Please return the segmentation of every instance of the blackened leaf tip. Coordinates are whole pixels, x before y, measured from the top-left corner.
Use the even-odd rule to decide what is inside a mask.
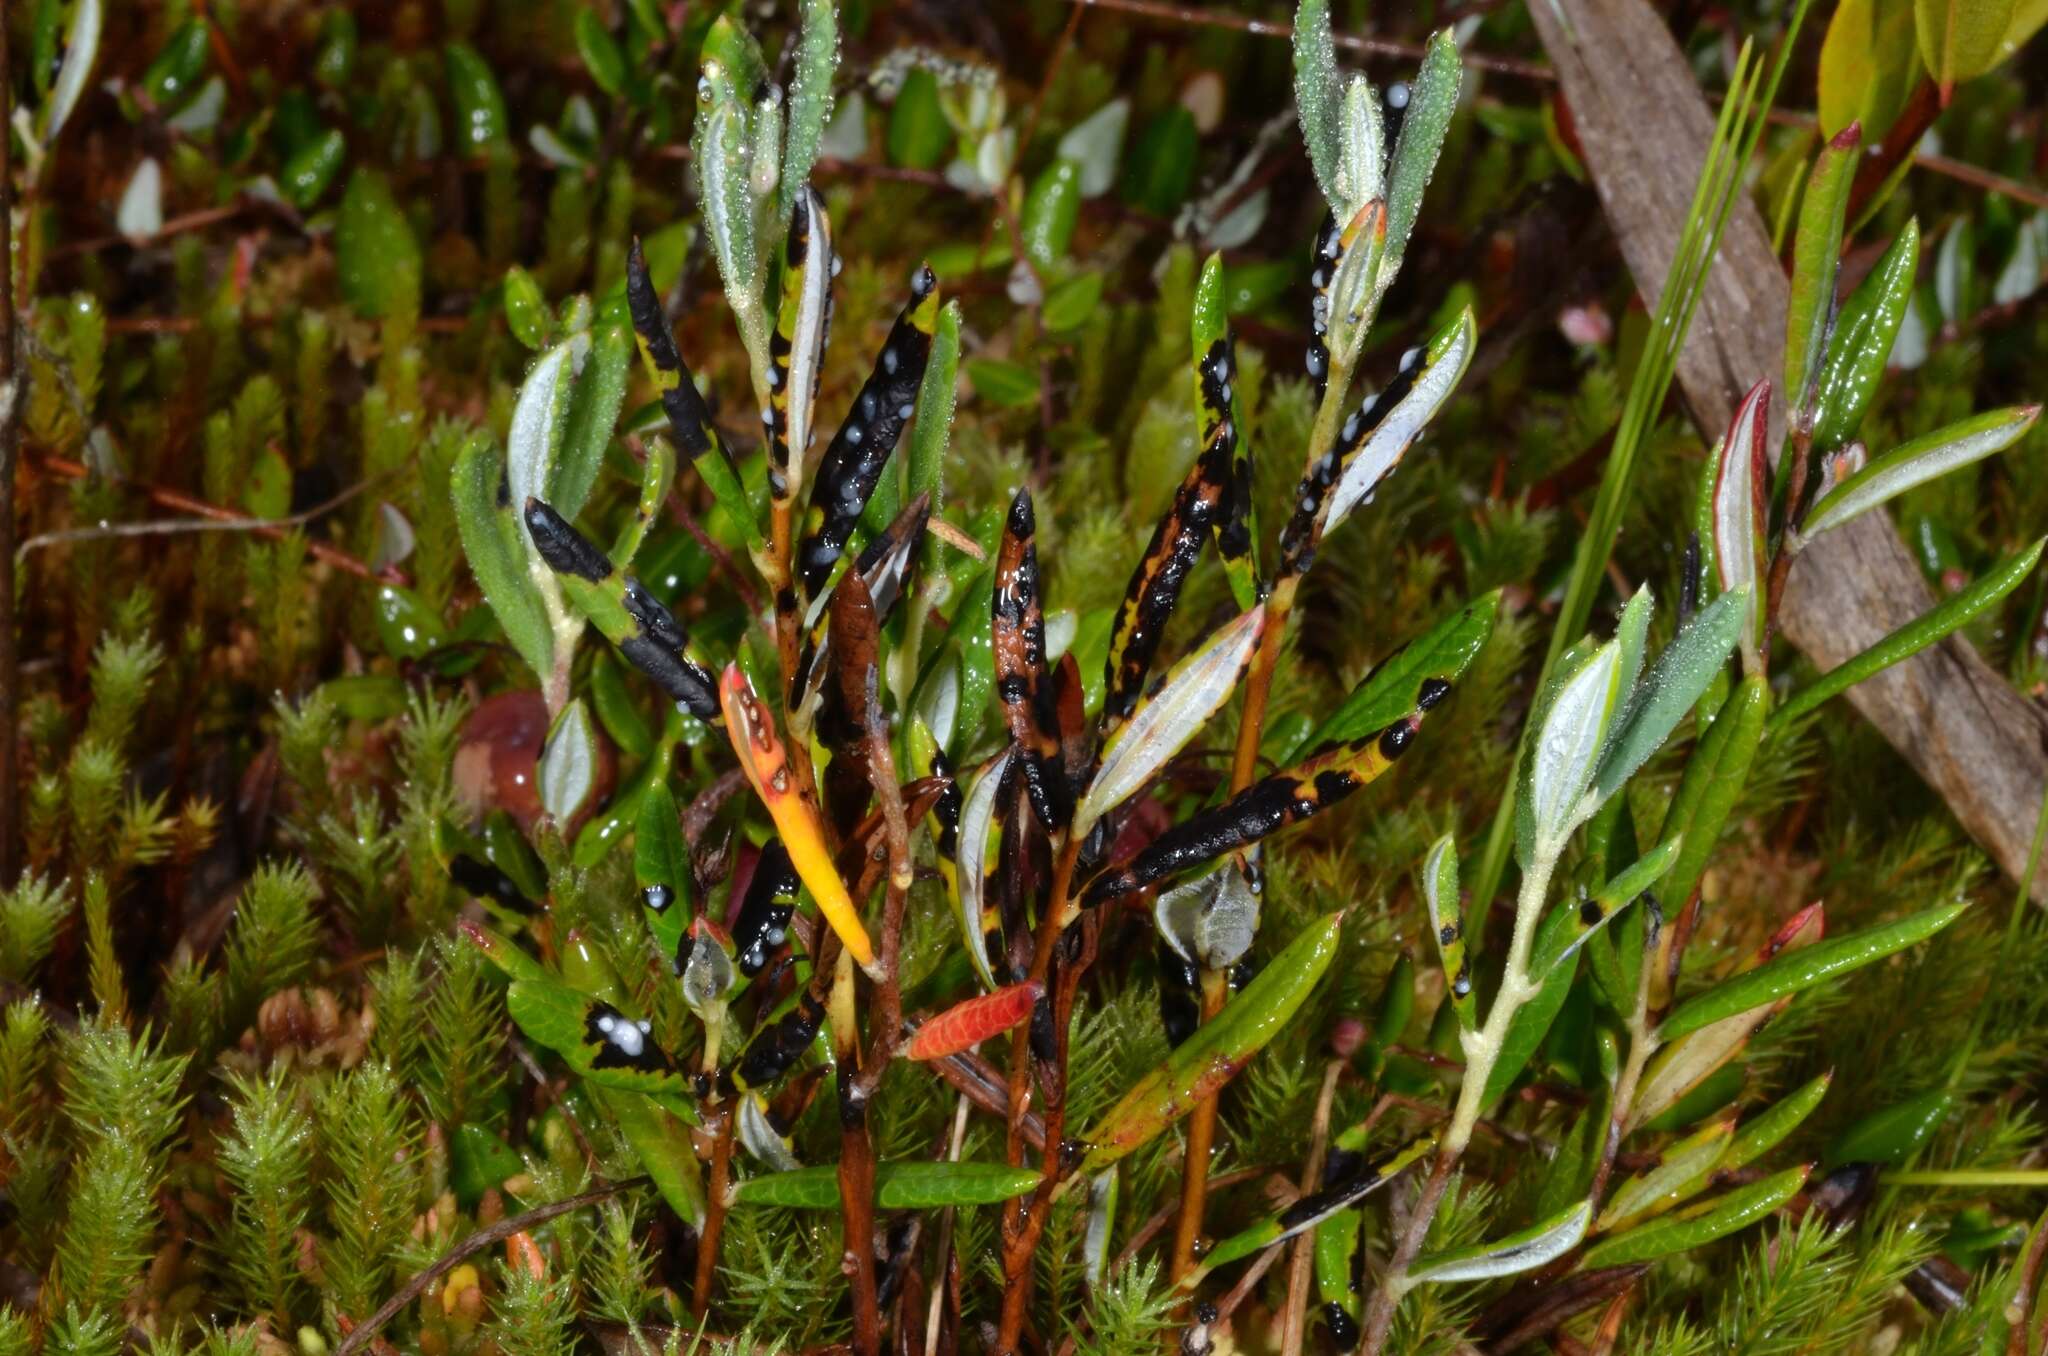
[[[611,572],[611,561],[547,502],[529,496],[524,507],[523,517],[530,536],[545,563],[557,573],[573,575],[594,582],[604,580]]]

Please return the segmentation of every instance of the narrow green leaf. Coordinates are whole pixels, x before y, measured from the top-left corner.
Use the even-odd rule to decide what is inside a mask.
[[[540,962],[508,939],[493,930],[465,920],[458,925],[469,939],[498,970],[512,980],[527,980],[549,983],[556,982]]]
[[[1664,893],[1675,908],[1687,902],[1719,840],[1723,826],[1746,785],[1748,771],[1762,738],[1771,697],[1762,675],[1752,675],[1737,683],[1712,724],[1690,754],[1663,824],[1663,837],[1684,839],[1677,860],[1665,879]]]
[[[1969,905],[1966,901],[1929,909],[1885,925],[1784,953],[1680,1004],[1658,1028],[1661,1040],[1668,1042],[1718,1021],[1759,1007],[1894,954],[1931,936],[1958,918]]]
[[[1663,652],[1633,694],[1602,759],[1594,780],[1594,798],[1601,803],[1614,794],[1662,745],[1723,668],[1737,642],[1750,606],[1745,590],[1720,595],[1686,625]]]
[[[997,1204],[1035,1190],[1043,1175],[1033,1170],[986,1162],[911,1162],[879,1163],[875,1170],[876,1206],[884,1210],[919,1209]],[[737,1183],[732,1198],[735,1203],[819,1210],[837,1210],[841,1203],[837,1166],[825,1165],[755,1176]]]
[[[632,566],[650,530],[660,518],[674,483],[675,465],[674,448],[665,436],[654,435],[645,442],[646,455],[642,465],[640,491],[633,515],[627,521],[609,553],[615,568],[624,572]]]
[[[2039,405],[2006,408],[1978,414],[1906,443],[1873,460],[1817,501],[1801,526],[1801,537],[1808,540],[1843,524],[1914,487],[1981,460],[2012,445],[2028,431],[2039,416]]]
[[[1902,230],[1872,270],[1845,301],[1836,320],[1816,392],[1812,447],[1821,452],[1834,451],[1856,435],[1869,401],[1883,375],[1900,326],[1911,302],[1917,269],[1919,234],[1916,219]]]
[[[420,248],[411,226],[398,207],[387,180],[375,171],[360,167],[351,174],[335,224],[336,275],[342,294],[360,314],[373,319],[405,312],[419,305],[421,264]]]
[[[573,521],[586,502],[612,438],[622,404],[635,348],[628,326],[617,324],[599,328],[591,338],[588,357],[584,360],[572,388],[562,443],[547,482],[547,492],[539,496],[552,504],[566,518]]]
[[[1649,1223],[1592,1246],[1582,1258],[1582,1266],[1588,1269],[1646,1263],[1668,1256],[1691,1251],[1767,1217],[1802,1189],[1810,1169],[1805,1166],[1789,1169],[1755,1184],[1724,1194],[1699,1213]]]
[[[1717,1171],[1729,1173],[1748,1165],[1779,1144],[1816,1109],[1830,1087],[1833,1075],[1831,1071],[1815,1078],[1782,1098],[1766,1111],[1742,1123],[1717,1167]]]
[[[1731,1120],[1709,1125],[1664,1150],[1650,1167],[1616,1185],[1599,1217],[1598,1226],[1601,1232],[1612,1232],[1671,1209],[1703,1188],[1732,1141],[1734,1126]]]
[[[1339,127],[1341,91],[1328,0],[1299,0],[1295,15],[1292,47],[1296,109],[1314,175],[1332,209],[1340,212],[1343,205],[1337,192],[1340,145]]]
[[[650,1099],[586,1080],[587,1089],[610,1113],[621,1132],[668,1205],[693,1228],[703,1226],[707,1203],[699,1164],[692,1143],[689,1127],[684,1120]]]
[[[1899,116],[1921,69],[1915,34],[1914,0],[1842,0],[1830,21],[1821,50],[1817,77],[1821,135],[1831,138],[1853,122],[1860,122],[1866,140],[1880,142]]]
[[[1026,256],[1040,269],[1049,269],[1065,258],[1078,222],[1081,199],[1081,168],[1077,162],[1061,158],[1047,166],[1033,182],[1020,212],[1019,226]]]
[[[1545,1265],[1577,1246],[1585,1235],[1592,1210],[1591,1203],[1582,1201],[1563,1212],[1517,1233],[1490,1242],[1419,1257],[1407,1272],[1410,1284],[1482,1281],[1523,1273]]]
[[[727,298],[753,361],[758,365],[766,362],[766,327],[753,212],[754,202],[748,179],[749,149],[746,105],[741,98],[715,98],[708,108],[700,109],[691,159],[699,182],[703,220],[717,259]],[[722,16],[713,30],[729,21]]]
[[[1768,724],[1773,733],[1833,697],[1949,636],[2006,597],[2034,571],[2048,538],[2007,558],[1973,583],[1834,668],[1791,697]]]
[[[1806,186],[1793,248],[1793,268],[1788,305],[1783,393],[1789,410],[1804,422],[1810,422],[1809,383],[1817,377],[1834,304],[1849,194],[1859,157],[1860,131],[1853,123],[1824,145]]]
[[[1194,180],[1199,135],[1191,112],[1176,102],[1163,109],[1140,133],[1126,162],[1120,191],[1126,203],[1160,218],[1172,218],[1187,198]]]
[[[1856,1121],[1830,1148],[1825,1159],[1829,1166],[1851,1162],[1872,1162],[1890,1166],[1901,1166],[1930,1140],[1954,1108],[1955,1094],[1943,1087],[1910,1098]]]
[[[1448,995],[1461,1029],[1469,1031],[1477,1029],[1476,1001],[1470,963],[1465,946],[1463,912],[1459,889],[1459,864],[1453,838],[1447,833],[1434,844],[1421,870],[1423,891]]]
[[[680,819],[673,795],[664,781],[649,785],[641,796],[635,834],[634,857],[634,880],[640,891],[644,913],[664,957],[674,957],[689,919],[692,877],[689,850],[681,832]]]
[[[1216,1244],[1204,1258],[1200,1275],[1284,1242],[1332,1218],[1348,1212],[1357,1202],[1390,1182],[1434,1150],[1438,1141],[1432,1132],[1415,1137],[1390,1156],[1297,1201],[1294,1205]]]
[[[886,152],[891,164],[913,169],[932,170],[939,168],[954,145],[956,137],[945,115],[937,79],[931,71],[917,66],[905,75],[890,115],[886,137]]]
[[[503,484],[503,468],[484,431],[479,430],[465,443],[457,458],[450,487],[458,530],[469,566],[511,644],[535,675],[552,673],[552,635],[541,600],[529,575],[524,530],[500,495]]]
[[[445,71],[454,112],[454,135],[459,146],[473,153],[509,144],[510,121],[502,91],[489,65],[473,47],[461,42],[450,42],[444,50]]]
[[[1388,281],[1399,268],[1456,108],[1462,76],[1462,64],[1453,29],[1438,30],[1428,41],[1419,70],[1409,85],[1408,101],[1393,151],[1387,182],[1388,219],[1386,257],[1380,273]]]
[[[1251,983],[1231,1001],[1216,1019],[1203,1025],[1159,1066],[1144,1077],[1082,1137],[1090,1149],[1076,1172],[1091,1176],[1143,1145],[1192,1109],[1196,1102],[1226,1085],[1291,1020],[1314,989],[1336,954],[1342,914],[1331,914],[1311,926],[1272,959]]]
[[[940,311],[918,397],[916,415],[911,434],[908,463],[910,499],[929,492],[932,511],[936,514],[944,502],[943,468],[954,416],[959,367],[961,310],[957,299],[947,301]]]
[[[833,113],[833,79],[839,56],[838,14],[833,0],[802,0],[794,74],[788,94],[784,148],[779,183],[778,221],[787,222],[799,196],[805,189],[818,154],[822,134]]]
[[[1305,749],[1360,738],[1388,727],[1414,707],[1420,688],[1431,679],[1455,686],[1492,634],[1498,616],[1501,592],[1496,590],[1476,598],[1386,658],[1302,745]]]
[[[574,35],[578,51],[593,80],[604,93],[616,97],[626,89],[629,77],[626,58],[595,8],[578,8],[574,25]]]
[[[527,347],[537,351],[545,347],[548,328],[551,323],[545,298],[537,280],[525,269],[515,265],[507,273],[503,286],[503,305],[508,326],[515,338]]]
[[[325,193],[342,165],[346,154],[346,140],[341,130],[330,128],[292,153],[280,171],[280,185],[289,200],[302,211],[310,211]]]
[[[1598,891],[1576,903],[1567,903],[1557,911],[1568,923],[1554,943],[1554,952],[1537,951],[1531,957],[1531,973],[1542,977],[1663,877],[1677,859],[1682,846],[1681,838],[1666,839],[1600,887]]]

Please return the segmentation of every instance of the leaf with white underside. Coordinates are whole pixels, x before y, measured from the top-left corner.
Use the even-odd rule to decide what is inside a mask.
[[[1376,487],[1397,469],[1404,455],[1436,416],[1465,373],[1476,345],[1476,324],[1471,307],[1467,307],[1432,339],[1422,358],[1422,370],[1406,394],[1380,421],[1358,453],[1349,461],[1338,484],[1331,490],[1324,531],[1326,538],[1360,502],[1367,501]]]
[[[1750,601],[1741,635],[1746,671],[1758,671],[1761,611],[1757,600],[1764,569],[1765,508],[1769,493],[1766,447],[1770,382],[1760,380],[1746,395],[1717,454],[1718,460],[1712,506],[1715,563],[1721,588],[1725,593],[1748,588]]]
[[[1057,151],[1058,158],[1073,161],[1080,167],[1080,191],[1084,198],[1098,197],[1114,186],[1130,113],[1130,99],[1122,96],[1111,100],[1095,112],[1072,127],[1059,141]]]
[[[1006,750],[985,764],[965,794],[957,836],[958,922],[973,968],[986,990],[992,991],[999,986],[986,955],[982,937],[981,918],[986,870],[995,829],[998,793],[1011,753]]]
[[[562,712],[548,738],[538,764],[538,780],[543,807],[559,821],[566,823],[587,803],[595,786],[598,757],[596,738],[582,699],[573,700]]]
[[[1801,539],[1809,541],[1821,533],[1840,526],[1909,489],[1976,462],[2007,448],[2023,436],[2039,417],[2040,405],[2007,408],[1980,414],[1908,442],[1863,466],[1814,505],[1801,529]]]
[[[1173,668],[1155,693],[1143,702],[1106,744],[1099,767],[1075,813],[1072,833],[1083,837],[1095,821],[1140,789],[1205,726],[1232,694],[1257,647],[1266,612],[1262,604],[1241,615],[1213,635],[1208,643]]]
[[[40,139],[45,150],[52,145],[86,87],[100,44],[104,13],[101,0],[77,0],[66,35],[63,59],[43,112],[43,124]]]
[[[1518,1274],[1543,1266],[1576,1246],[1584,1238],[1591,1215],[1591,1202],[1580,1202],[1566,1211],[1517,1234],[1488,1243],[1421,1257],[1409,1269],[1407,1277],[1409,1284],[1481,1281]]]
[[[116,229],[131,240],[144,240],[157,234],[163,227],[162,197],[163,179],[161,165],[154,157],[145,157],[138,165],[127,183],[117,206]]]
[[[1738,640],[1748,612],[1749,596],[1745,588],[1723,594],[1695,616],[1663,651],[1633,692],[1595,777],[1593,794],[1596,807],[1621,788],[1664,742],[1715,679]]]
[[[1336,187],[1342,204],[1348,207],[1384,197],[1386,153],[1380,97],[1363,75],[1353,75],[1345,86],[1339,121],[1339,158]]]
[[[1531,749],[1527,802],[1530,814],[1530,848],[1539,856],[1554,854],[1583,817],[1580,805],[1593,777],[1618,705],[1621,654],[1617,643],[1611,642],[1595,650],[1559,685],[1539,734]]]
[[[522,386],[507,435],[507,473],[510,503],[523,506],[530,499],[550,500],[550,479],[566,435],[573,379],[591,345],[588,332],[576,334],[551,348],[537,360]]]
[[[1342,98],[1328,0],[1299,0],[1294,22],[1293,59],[1296,109],[1304,140],[1318,185],[1335,211],[1341,207],[1337,186],[1341,151],[1339,125]]]

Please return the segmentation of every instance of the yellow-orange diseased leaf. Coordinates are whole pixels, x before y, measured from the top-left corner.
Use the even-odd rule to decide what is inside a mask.
[[[728,664],[721,683],[721,700],[727,728],[743,772],[767,808],[793,866],[829,924],[858,963],[872,971],[873,950],[853,902],[837,870],[824,837],[821,816],[808,788],[798,785],[768,709],[758,698],[737,664]]]

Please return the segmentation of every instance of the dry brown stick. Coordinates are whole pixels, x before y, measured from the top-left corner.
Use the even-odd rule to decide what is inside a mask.
[[[0,888],[12,887],[17,869],[18,772],[15,761],[19,678],[16,636],[14,542],[16,529],[15,478],[22,385],[17,378],[11,228],[14,200],[12,170],[12,88],[6,22],[0,20],[0,103]]]
[[[435,1282],[472,1255],[506,1239],[588,1205],[598,1203],[622,1191],[645,1185],[650,1179],[644,1175],[615,1182],[502,1219],[468,1236],[415,1276],[367,1319],[350,1330],[335,1351],[333,1356],[354,1356],[394,1317]]]
[[[1588,165],[1631,271],[1647,297],[1660,290],[1669,271],[1713,125],[1690,68],[1658,14],[1641,0],[1559,0],[1530,7],[1530,14],[1559,74]],[[1851,689],[1848,698],[1946,801],[1962,825],[2015,881],[2023,870],[2036,814],[2048,781],[2047,722],[1960,637],[1953,637]],[[1748,199],[1736,205],[1678,365],[1678,375],[1695,417],[1711,437],[1726,429],[1739,396],[1759,377],[1778,373],[1789,288],[1763,222]],[[1817,539],[1793,567],[1783,600],[1783,633],[1824,671],[1844,661],[1933,605],[1930,590],[1886,514],[1868,514]],[[2035,882],[2035,897],[2048,899],[2048,874]]]
[[[1300,1356],[1305,1336],[1308,1299],[1315,1245],[1315,1230],[1305,1231],[1294,1243],[1288,1276],[1288,1293],[1282,1320],[1281,1356]],[[1345,1060],[1331,1059],[1327,1063],[1312,1125],[1310,1149],[1299,1184],[1304,1196],[1315,1192],[1321,1185],[1325,1168],[1334,1093],[1340,1076],[1346,1067]]]

